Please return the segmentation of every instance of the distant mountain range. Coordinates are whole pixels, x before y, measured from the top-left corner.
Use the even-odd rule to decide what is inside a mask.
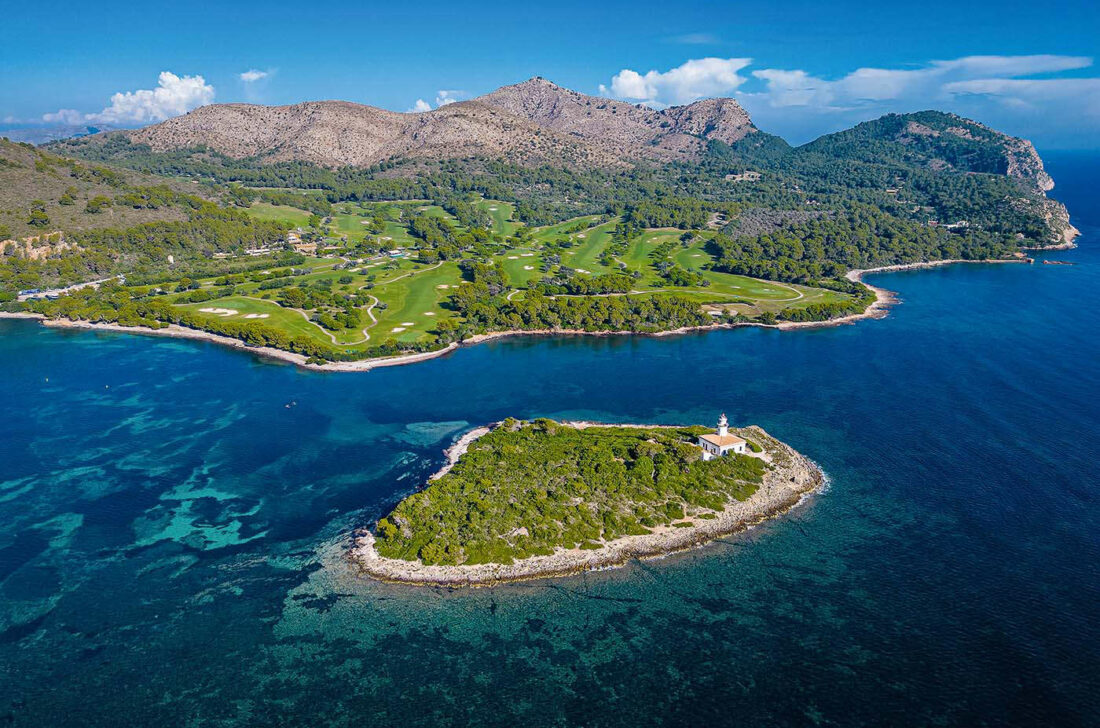
[[[421,113],[402,113],[341,101],[321,101],[274,107],[244,104],[213,104],[143,129],[114,132],[158,151],[204,146],[235,158],[258,157],[266,161],[305,161],[327,166],[367,166],[387,160],[407,158],[438,159],[473,157],[507,157],[514,162],[594,166],[619,166],[634,160],[668,161],[698,158],[709,139],[732,143],[757,131],[744,110],[734,99],[712,99],[659,111],[618,101],[581,94],[536,77],[477,98]]]
[[[14,125],[0,128],[0,137],[6,137],[12,141],[33,144],[37,145],[60,140],[83,137],[112,130],[114,127],[103,125]]]
[[[153,152],[210,149],[235,159],[247,158],[262,163],[301,161],[328,167],[365,167],[387,161],[457,159],[474,157],[499,158],[523,165],[546,164],[561,168],[623,167],[640,162],[659,163],[700,159],[712,141],[781,154],[792,150],[783,140],[758,130],[736,99],[720,98],[659,110],[571,91],[538,76],[470,100],[419,113],[403,113],[342,101],[321,101],[282,106],[214,104],[139,130],[119,130],[54,144],[54,151],[109,161],[116,156],[110,141],[147,145]],[[937,170],[1002,174],[1027,180],[1042,192],[1053,186],[1032,144],[952,114],[931,111],[900,115],[892,114],[822,138],[798,148],[801,155],[819,153],[834,158],[879,162],[886,160]]]

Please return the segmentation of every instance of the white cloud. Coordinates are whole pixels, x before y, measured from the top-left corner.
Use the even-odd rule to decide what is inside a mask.
[[[1066,78],[1062,79],[981,79],[953,82],[945,85],[944,90],[963,103],[978,98],[994,101],[1004,107],[1021,112],[1041,114],[1070,107],[1081,121],[1092,119],[1093,123],[1100,122],[1100,78]]]
[[[436,97],[435,102],[437,107],[441,107],[459,101],[466,96],[466,92],[459,90],[439,90]]]
[[[985,81],[1087,68],[1093,63],[1091,58],[1075,56],[1032,55],[1028,56],[970,56],[952,60],[934,61],[921,68],[907,69],[860,68],[836,80],[829,80],[813,76],[802,70],[765,69],[751,72],[754,77],[765,82],[767,90],[757,95],[774,107],[812,107],[818,111],[844,111],[863,106],[873,106],[883,102],[919,102],[927,105],[934,102],[948,100],[961,88],[957,84],[972,81]],[[1057,79],[1040,79],[1029,82],[1033,84],[1052,83]]]
[[[951,70],[960,70],[972,75],[995,76],[1007,76],[1011,77],[1080,69],[1092,66],[1093,61],[1091,57],[1044,54],[1042,55],[1011,56],[970,56],[948,61],[934,61],[931,66]]]
[[[170,117],[180,115],[213,101],[215,93],[214,87],[206,83],[202,76],[178,76],[168,71],[159,73],[157,88],[115,93],[110,100],[110,105],[96,113],[84,113],[71,109],[64,109],[42,115],[42,121],[49,123],[77,124],[89,122],[124,126],[128,125],[162,121]]]
[[[47,113],[42,116],[42,121],[49,123],[53,123],[69,125],[77,125],[83,123],[85,119],[85,115],[76,110],[70,109],[61,109],[53,113]]]
[[[891,112],[906,112],[934,108],[974,118],[1016,135],[1034,137],[1038,143],[1094,147],[1100,135],[1100,78],[1079,77],[1094,64],[1091,57],[1063,54],[1037,54],[1029,55],[971,55],[902,68],[862,67],[835,78],[820,77],[804,69],[758,68],[747,73],[750,58],[695,58],[667,71],[623,69],[599,89],[600,95],[641,103],[656,108],[692,102],[705,97],[736,95],[760,127],[797,143]],[[700,33],[667,39],[686,42]]]
[[[697,32],[678,35],[667,38],[667,42],[679,44],[692,45],[709,45],[716,44],[720,41],[714,34],[702,32]]]
[[[799,141],[887,113],[933,108],[954,112],[977,119],[1017,135],[1030,136],[1043,143],[1093,146],[1100,131],[1100,78],[1050,77],[1055,74],[1090,68],[1094,60],[1088,57],[1050,54],[1014,56],[969,56],[947,60],[938,60],[913,68],[860,68],[833,80],[816,76],[804,70],[766,69],[752,71],[752,76],[762,83],[762,89],[737,95],[761,127]]]
[[[460,90],[449,90],[445,89],[438,91],[434,102],[436,107],[439,108],[462,100],[468,96],[467,92]],[[431,104],[419,97],[412,108],[408,109],[406,113],[420,113],[429,111],[433,108]]]
[[[110,100],[110,104],[100,112],[83,115],[83,121],[121,125],[155,122],[185,113],[195,108],[212,102],[215,94],[214,87],[206,83],[202,76],[180,76],[164,70],[159,75],[157,88],[115,93]],[[67,114],[73,110],[61,110],[56,114]],[[53,114],[46,114],[43,119],[49,121]]]
[[[238,75],[242,82],[251,83],[267,78],[270,74],[268,71],[263,71],[255,69],[251,69]]]
[[[702,58],[690,60],[675,68],[662,72],[651,70],[643,75],[631,69],[623,69],[612,78],[610,89],[606,86],[600,85],[601,94],[660,106],[686,104],[706,97],[731,94],[747,80],[737,72],[749,65],[751,58]]]

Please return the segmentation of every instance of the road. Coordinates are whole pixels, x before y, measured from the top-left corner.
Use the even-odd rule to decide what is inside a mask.
[[[17,301],[24,301],[37,298],[43,298],[49,296],[58,296],[74,292],[90,286],[97,287],[101,284],[111,280],[120,279],[124,280],[124,276],[113,276],[106,278],[82,283],[63,288],[53,289],[44,289],[32,294],[22,294],[17,296]]]

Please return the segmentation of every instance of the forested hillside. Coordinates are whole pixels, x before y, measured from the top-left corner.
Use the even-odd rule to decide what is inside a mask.
[[[56,155],[30,145],[0,139],[0,240],[30,236],[53,230],[75,231],[107,226],[124,227],[143,222],[184,219],[186,214],[171,207],[170,198],[177,190],[195,186],[181,180],[170,180],[97,164],[91,164]]]

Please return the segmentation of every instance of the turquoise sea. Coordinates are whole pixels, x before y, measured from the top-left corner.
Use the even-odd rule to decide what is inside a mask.
[[[1050,155],[1049,167],[1082,235],[1079,250],[1044,255],[1078,265],[964,265],[871,277],[904,300],[883,320],[814,331],[735,330],[663,339],[508,339],[477,346],[419,365],[352,374],[313,374],[207,344],[141,336],[54,331],[20,320],[0,324],[0,726],[472,725],[1083,726],[1100,722],[1100,191],[1100,156]],[[576,577],[473,591],[397,588],[355,578],[344,561],[350,530],[370,523],[440,465],[443,449],[466,428],[510,416],[708,424],[724,409],[734,424],[758,423],[818,461],[830,476],[829,489],[781,519],[691,553]]]

